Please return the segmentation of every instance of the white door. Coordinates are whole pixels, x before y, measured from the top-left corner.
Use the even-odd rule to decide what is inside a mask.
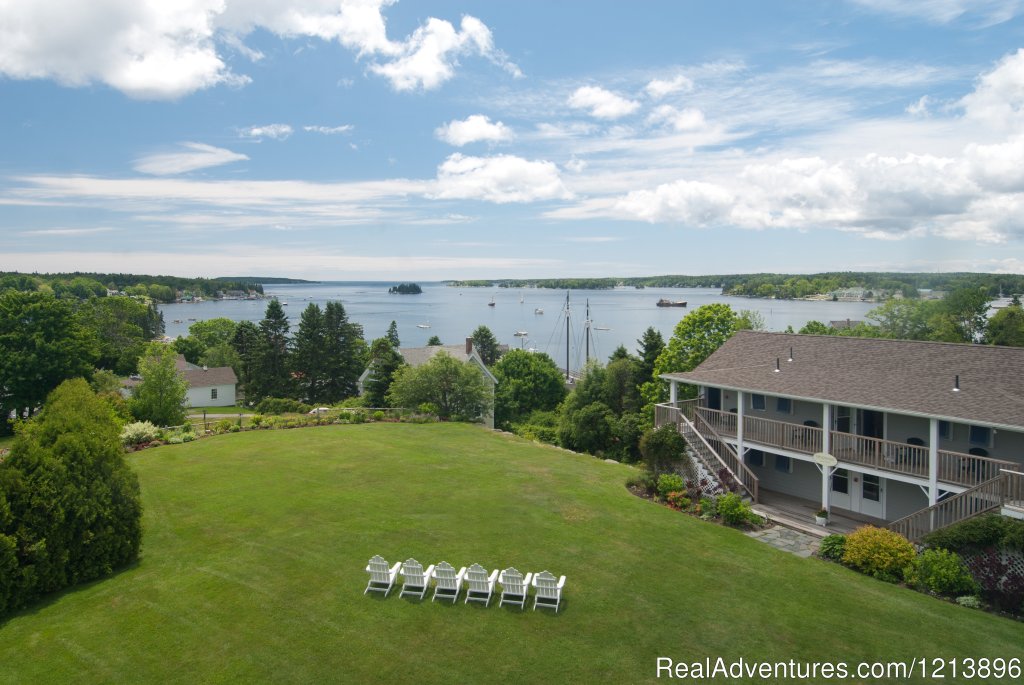
[[[866,474],[854,474],[855,478],[851,488],[853,501],[851,509],[860,513],[880,519],[885,519],[885,479],[878,476]]]
[[[839,468],[835,470],[831,477],[830,505],[848,510],[851,510],[851,474],[848,470]]]

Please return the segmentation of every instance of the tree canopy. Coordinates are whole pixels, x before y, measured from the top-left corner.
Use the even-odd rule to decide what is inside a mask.
[[[473,362],[462,362],[441,351],[420,367],[404,366],[396,372],[388,393],[389,402],[393,406],[413,408],[427,408],[444,420],[476,420],[492,410],[492,401],[483,374]]]
[[[566,396],[565,382],[561,372],[553,360],[546,354],[529,352],[522,350],[511,350],[494,365],[493,372],[498,381],[495,392],[495,425],[504,428],[537,410],[546,411],[554,410]]]
[[[473,346],[480,356],[485,365],[489,367],[493,365],[498,360],[499,354],[499,346],[496,338],[490,329],[484,325],[479,325],[473,332],[471,336]]]
[[[133,416],[139,420],[149,421],[158,426],[174,426],[183,424],[186,415],[185,408],[187,393],[187,383],[176,367],[176,353],[174,349],[160,343],[153,343],[139,362],[139,368],[141,380],[132,390],[132,397],[130,407]]]

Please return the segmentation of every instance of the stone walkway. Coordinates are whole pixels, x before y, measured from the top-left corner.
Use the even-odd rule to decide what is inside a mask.
[[[762,541],[780,550],[792,553],[805,558],[810,556],[817,551],[820,542],[820,538],[781,526],[777,525],[770,528],[745,533],[749,536]]]

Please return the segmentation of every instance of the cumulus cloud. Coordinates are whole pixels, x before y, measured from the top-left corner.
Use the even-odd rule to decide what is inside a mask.
[[[658,100],[670,94],[677,92],[690,92],[693,88],[693,83],[691,79],[681,74],[667,80],[657,79],[653,79],[646,85],[645,90],[651,99]]]
[[[291,136],[293,129],[289,124],[270,124],[269,125],[255,126],[240,130],[240,135],[243,137],[258,139],[268,138],[275,140],[284,140]]]
[[[617,119],[633,113],[640,107],[640,103],[620,96],[601,87],[589,86],[582,86],[575,91],[568,100],[568,104],[571,108],[588,110],[591,116],[602,119]]]
[[[173,175],[221,165],[237,161],[249,160],[248,156],[222,148],[200,143],[187,142],[181,144],[185,151],[155,154],[140,158],[135,161],[133,168],[138,172],[154,175]]]
[[[677,109],[669,105],[663,105],[656,108],[649,116],[648,121],[652,123],[667,123],[675,130],[679,132],[691,132],[704,130],[708,127],[704,114],[700,109],[692,108]]]
[[[625,214],[649,222],[682,222],[690,225],[705,226],[717,223],[727,216],[735,200],[733,195],[725,188],[714,184],[698,181],[680,180],[675,182],[660,185],[653,190],[640,190],[631,192],[616,204],[616,209]]]
[[[431,18],[402,41],[388,38],[383,10],[396,0],[294,0],[285,4],[268,0],[131,0],[33,0],[29,2],[6,2],[0,9],[0,74],[19,79],[49,78],[73,87],[99,82],[141,99],[173,99],[220,84],[244,85],[250,78],[232,73],[220,53],[221,48],[236,52],[255,62],[263,57],[262,53],[245,45],[244,38],[258,28],[282,37],[306,37],[338,42],[361,57],[371,59],[370,71],[387,77],[396,90],[432,89],[452,77],[459,57],[479,55],[518,77],[522,73],[495,44],[490,29],[474,16],[464,16],[457,31],[449,21]]]
[[[501,204],[505,203],[567,198],[571,195],[564,186],[554,163],[542,160],[528,160],[507,154],[489,157],[473,157],[455,153],[447,158],[438,168],[435,197],[441,199],[479,199]]]
[[[996,67],[981,77],[974,91],[962,98],[959,104],[963,107],[966,117],[1002,131],[1019,129],[1024,123],[1024,47],[1000,60]]]
[[[354,125],[324,126],[318,126],[308,125],[303,127],[303,131],[328,135],[335,135],[349,132],[354,129]]]
[[[435,130],[435,134],[439,139],[452,145],[460,147],[470,143],[483,141],[495,143],[511,140],[513,136],[511,129],[501,122],[491,122],[488,116],[478,114],[469,116],[466,120],[454,120]]]

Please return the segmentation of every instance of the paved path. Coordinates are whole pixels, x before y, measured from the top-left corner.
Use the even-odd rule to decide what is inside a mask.
[[[821,538],[777,525],[770,528],[745,533],[749,536],[762,541],[780,550],[792,553],[805,558],[811,556],[818,548]]]

